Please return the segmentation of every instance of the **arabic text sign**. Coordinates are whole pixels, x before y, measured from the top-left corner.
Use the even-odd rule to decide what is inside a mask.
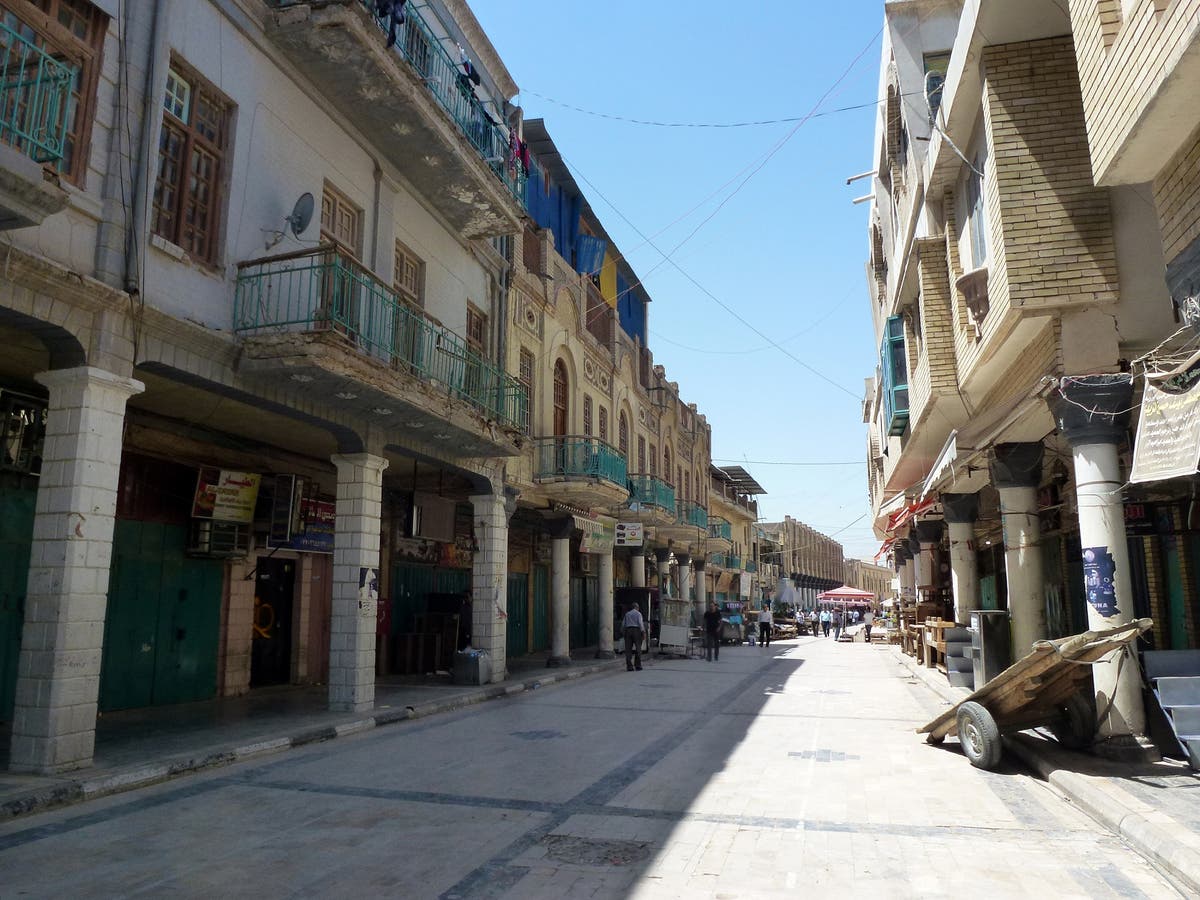
[[[616,523],[615,546],[621,547],[641,547],[644,542],[644,531],[642,523],[623,523]]]
[[[202,468],[199,474],[192,512],[192,517],[230,522],[252,523],[261,475],[208,468]]]
[[[1200,461],[1200,390],[1196,389],[1180,394],[1167,393],[1147,383],[1141,406],[1130,481],[1136,483],[1155,481],[1190,475],[1196,472]]]
[[[584,553],[597,554],[607,553],[612,551],[615,539],[615,529],[613,524],[607,524],[575,515],[575,525],[583,531],[580,546],[580,552]]]

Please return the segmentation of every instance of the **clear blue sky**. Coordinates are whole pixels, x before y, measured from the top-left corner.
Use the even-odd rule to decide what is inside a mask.
[[[689,402],[695,402],[712,425],[714,461],[743,464],[767,490],[759,514],[768,521],[791,515],[843,542],[847,556],[870,557],[879,546],[870,533],[865,472],[865,427],[861,421],[862,384],[876,366],[864,265],[867,254],[866,206],[850,204],[870,183],[845,184],[846,177],[870,169],[875,107],[830,112],[876,101],[883,13],[881,0],[847,0],[835,4],[774,0],[743,4],[674,0],[623,0],[586,4],[573,0],[470,0],[473,10],[523,92],[518,99],[528,118],[542,118],[593,208],[651,295],[649,347]],[[682,128],[642,125],[575,111],[670,123],[723,123],[806,117],[868,44],[866,52],[808,121],[739,128]],[[688,275],[682,274],[639,236],[640,229]],[[723,207],[676,252],[671,251],[724,202]],[[732,308],[749,326],[721,307],[687,276]],[[754,332],[755,328],[783,347],[787,355]]]

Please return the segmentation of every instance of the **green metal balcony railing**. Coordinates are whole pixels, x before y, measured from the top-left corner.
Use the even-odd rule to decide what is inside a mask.
[[[525,174],[521,165],[511,156],[509,135],[485,109],[484,105],[476,95],[461,65],[451,58],[442,41],[448,39],[439,39],[415,8],[418,4],[408,3],[405,9],[405,20],[398,30],[392,50],[411,65],[441,107],[454,121],[462,133],[519,203],[523,202]],[[376,15],[376,3],[372,0],[359,0],[385,35],[390,32],[390,17]],[[288,7],[313,0],[268,0],[276,7]]]
[[[748,573],[756,573],[758,569],[757,563],[752,560],[746,560],[744,567],[744,571]]]
[[[703,530],[707,530],[708,522],[707,510],[702,506],[693,502],[680,500],[677,504],[677,524],[693,526]]]
[[[627,485],[626,460],[614,447],[596,438],[583,436],[559,436],[536,439],[535,443],[537,464],[536,477],[542,479],[561,477],[570,478],[591,478],[607,480],[623,488]]]
[[[630,494],[629,505],[640,504],[646,506],[653,506],[673,514],[676,508],[676,500],[674,488],[656,476],[644,474],[629,474],[629,480]]]
[[[708,522],[708,531],[709,537],[716,539],[722,539],[728,541],[732,541],[732,533],[731,524],[725,519],[718,517],[709,517]]]
[[[38,163],[58,164],[62,162],[65,145],[68,112],[71,106],[71,87],[74,77],[74,68],[56,59],[36,44],[34,31],[10,16],[0,21],[0,141],[12,146]],[[23,26],[18,30],[13,27],[14,22]]]
[[[481,414],[511,428],[525,429],[528,407],[525,389],[519,382],[469,348],[464,338],[427,318],[400,301],[393,290],[336,247],[324,245],[315,249],[239,263],[234,309],[234,331],[241,335],[258,335],[323,331],[340,333],[361,352],[443,390],[449,396],[471,403]]]
[[[740,570],[742,566],[741,556],[731,554],[726,557],[727,564],[727,568],[736,570]]]
[[[725,554],[721,553],[713,553],[709,555],[708,560],[709,565],[719,568],[725,568],[727,561]]]

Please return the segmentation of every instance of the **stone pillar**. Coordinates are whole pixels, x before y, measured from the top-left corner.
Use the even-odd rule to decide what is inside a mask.
[[[899,577],[901,599],[915,603],[916,598],[913,589],[912,566],[912,557],[907,539],[898,539],[893,549],[897,562],[897,570]]]
[[[938,581],[938,573],[936,563],[936,548],[940,544],[944,529],[944,523],[940,520],[924,520],[915,523],[914,529],[918,543],[921,563],[921,576],[917,583],[918,592],[923,593],[927,599],[932,599],[935,594]]]
[[[51,774],[87,766],[92,762],[124,417],[128,398],[145,390],[140,382],[95,368],[83,367],[43,372],[34,377],[50,391],[41,474],[38,487],[17,680],[9,766],[13,771]]]
[[[691,583],[691,558],[690,554],[677,552],[675,555],[678,566],[678,576],[679,598],[680,599],[690,603]]]
[[[1132,381],[1129,375],[1100,375],[1083,378],[1065,378],[1048,402],[1059,431],[1072,446],[1088,614],[1088,630],[1103,630],[1133,621],[1133,598],[1121,487],[1123,483],[1118,451],[1128,428],[1132,404]],[[1118,751],[1137,743],[1132,736],[1144,734],[1146,724],[1136,655],[1126,651],[1092,667],[1097,709],[1102,713],[1097,736],[1104,749]]]
[[[949,532],[950,555],[955,622],[970,625],[970,612],[980,608],[980,585],[977,567],[974,524],[978,517],[979,497],[977,493],[967,494],[942,494],[940,498]]]
[[[660,548],[655,548],[655,553],[659,582],[660,599],[670,596],[669,562],[671,553],[670,549]]]
[[[503,681],[506,673],[507,613],[508,516],[503,494],[488,493],[470,497],[474,515],[474,534],[476,545],[472,565],[471,642],[473,648],[487,651],[491,659],[491,682]]]
[[[912,571],[912,586],[914,596],[919,603],[923,600],[921,589],[928,579],[927,567],[927,561],[922,552],[921,545],[914,526],[908,540],[908,548]]]
[[[599,645],[594,658],[601,659],[613,658],[614,581],[613,550],[611,549],[599,555],[598,580],[599,602]]]
[[[641,588],[646,587],[646,575],[645,552],[644,547],[634,548],[631,556],[630,565],[631,586]]]
[[[703,623],[703,614],[707,609],[708,602],[707,597],[707,590],[706,561],[703,556],[699,556],[694,559],[693,564],[695,570],[696,598],[694,605],[694,623],[698,626]]]
[[[1047,637],[1043,590],[1042,554],[1036,492],[1041,476],[1043,444],[1030,442],[996,445],[990,461],[991,478],[999,493],[1003,533],[1009,611],[1011,620],[1013,660],[1019,659],[1030,652],[1034,643]]]
[[[337,472],[336,516],[334,545],[329,674],[329,708],[335,711],[364,711],[374,707],[377,611],[382,499],[382,475],[387,466],[386,459],[368,452],[332,456]]]
[[[570,544],[574,522],[572,518],[566,517],[550,522],[552,551],[551,564],[551,646],[547,664],[548,668],[570,665],[570,650],[569,646],[570,632],[569,614],[570,602]]]

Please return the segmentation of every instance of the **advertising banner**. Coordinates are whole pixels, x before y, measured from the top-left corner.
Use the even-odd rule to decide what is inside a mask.
[[[1180,394],[1166,393],[1147,381],[1142,402],[1135,444],[1130,482],[1138,483],[1155,481],[1190,475],[1197,472],[1200,461],[1200,386]]]
[[[621,523],[615,525],[615,547],[642,547],[645,539],[644,528],[642,523]]]
[[[612,552],[615,541],[615,529],[614,525],[574,515],[575,527],[580,528],[582,532],[580,547],[580,553],[599,554]]]
[[[191,517],[229,522],[252,523],[261,476],[257,474],[221,470],[214,468],[202,468],[199,473]]]

